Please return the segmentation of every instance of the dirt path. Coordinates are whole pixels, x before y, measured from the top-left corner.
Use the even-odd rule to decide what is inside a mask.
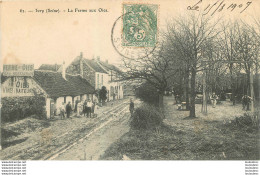
[[[117,121],[120,122],[122,117],[126,116],[125,120],[127,120],[128,104],[128,99],[123,99],[125,100],[121,100],[117,103],[103,107],[98,110],[98,117],[94,118],[78,117],[75,116],[71,119],[61,120],[59,119],[49,122],[50,126],[40,130],[36,130],[32,132],[26,132],[12,138],[14,141],[24,139],[23,142],[10,146],[4,149],[0,152],[0,156],[2,160],[45,160],[54,159],[59,157],[59,155],[68,150],[72,149],[80,143],[86,143],[83,141],[91,139],[95,141],[96,134],[104,132],[105,136],[97,139],[104,140],[109,144],[101,144],[104,145],[108,145],[116,138],[120,137],[121,132],[115,132],[123,128],[126,133],[127,131],[127,127],[120,123],[119,128],[113,127]],[[72,151],[72,153],[65,159],[76,160],[82,159],[82,157],[75,156],[77,151]],[[106,132],[106,128],[110,127],[114,128],[112,130],[113,131]],[[97,146],[99,144],[93,145],[93,144],[87,147]],[[105,146],[101,152],[106,148]]]
[[[119,116],[109,123],[92,134],[88,137],[83,140],[65,152],[61,154],[56,157],[54,157],[54,160],[98,160],[108,147],[124,134],[129,131],[129,126],[128,122],[129,118],[129,111],[121,116]]]

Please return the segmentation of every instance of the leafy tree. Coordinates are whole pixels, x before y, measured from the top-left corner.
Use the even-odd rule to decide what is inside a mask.
[[[100,100],[102,103],[102,104],[106,101],[107,97],[107,90],[105,86],[102,86],[101,90],[99,92],[99,96]]]
[[[141,86],[137,87],[135,91],[136,97],[140,98],[141,100],[149,104],[151,104],[156,106],[160,105],[158,104],[159,102],[158,97],[159,99],[159,93],[157,89],[149,83],[147,82],[145,82],[141,84]]]

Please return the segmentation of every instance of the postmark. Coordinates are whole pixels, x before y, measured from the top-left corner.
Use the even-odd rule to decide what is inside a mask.
[[[114,48],[119,55],[125,58],[130,59],[140,59],[148,56],[155,50],[158,43],[158,25],[159,5],[151,4],[123,4],[123,11],[122,9],[123,14],[116,19],[112,27],[111,34],[111,41]],[[134,6],[134,14],[132,11],[132,6]],[[146,10],[150,12],[142,12]],[[145,9],[142,11],[139,9]]]
[[[123,28],[122,32],[123,38],[122,46],[144,47],[153,47],[156,45],[157,35],[157,17],[158,5],[154,4],[123,4],[123,14],[125,14],[123,17]]]

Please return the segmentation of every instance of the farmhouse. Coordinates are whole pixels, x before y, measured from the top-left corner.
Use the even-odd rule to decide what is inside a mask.
[[[1,91],[2,98],[27,97],[33,97],[36,93],[44,96],[46,100],[46,110],[47,118],[60,113],[59,109],[63,102],[67,103],[71,102],[73,108],[76,100],[83,100],[91,98],[92,100],[95,89],[87,80],[83,78],[78,75],[71,75],[65,74],[65,69],[63,69],[64,65],[61,66],[55,65],[46,66],[41,66],[39,70],[34,70],[34,75],[31,77],[24,77],[14,76],[10,77],[2,76],[1,81],[2,86]],[[49,70],[53,68],[56,69]]]

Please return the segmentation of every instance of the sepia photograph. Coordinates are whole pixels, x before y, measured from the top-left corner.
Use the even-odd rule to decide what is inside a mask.
[[[45,1],[14,0],[16,1],[0,1],[0,69],[1,73],[0,156],[2,160],[118,160],[122,161],[143,160],[253,160],[258,161],[260,157],[260,132],[260,120],[259,116],[260,104],[260,0],[158,0],[144,1],[126,0]]]

